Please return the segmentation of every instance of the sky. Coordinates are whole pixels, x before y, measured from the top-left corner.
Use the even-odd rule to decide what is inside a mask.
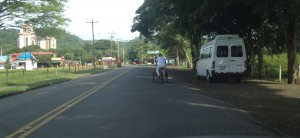
[[[67,7],[65,13],[66,18],[72,19],[65,31],[70,33],[79,37],[85,40],[92,40],[92,23],[87,23],[94,21],[94,36],[95,40],[104,39],[110,39],[111,35],[110,33],[114,33],[114,40],[118,39],[121,40],[131,40],[139,36],[139,32],[131,33],[131,27],[133,23],[133,18],[136,16],[135,11],[143,4],[144,0],[68,0]]]

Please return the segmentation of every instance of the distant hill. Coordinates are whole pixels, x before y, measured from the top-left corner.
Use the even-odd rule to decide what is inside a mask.
[[[13,29],[0,29],[0,47],[4,48],[2,49],[7,49],[11,48],[12,49],[17,47],[17,41],[19,30]]]
[[[71,49],[84,48],[86,41],[83,40],[77,36],[70,34],[66,32],[65,33],[62,38],[57,38],[57,49],[62,49],[69,48]]]

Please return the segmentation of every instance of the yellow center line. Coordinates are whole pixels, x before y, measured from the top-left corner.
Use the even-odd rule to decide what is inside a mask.
[[[81,101],[94,93],[98,90],[102,88],[114,80],[125,74],[127,72],[131,70],[132,69],[129,69],[125,71],[121,73],[120,73],[101,83],[95,87],[87,91],[71,100],[61,105],[47,113],[31,122],[28,124],[22,127],[16,131],[5,137],[6,138],[15,138],[13,137],[23,138],[29,135],[47,123],[56,117],[72,107]]]

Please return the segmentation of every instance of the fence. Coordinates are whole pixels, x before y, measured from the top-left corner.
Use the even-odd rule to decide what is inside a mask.
[[[29,71],[24,70],[26,69],[16,69],[0,70],[0,87],[3,86],[15,85],[33,82],[39,80],[51,79],[56,78],[62,78],[71,75],[92,72],[92,71],[103,70],[103,66],[97,65],[95,65],[95,67],[91,65],[81,65],[83,66],[75,65],[77,66],[72,66],[60,67],[56,66],[56,67],[36,68],[36,69]]]

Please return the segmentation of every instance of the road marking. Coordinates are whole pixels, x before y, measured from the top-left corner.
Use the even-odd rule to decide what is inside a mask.
[[[47,113],[33,121],[7,136],[4,138],[13,138],[17,137],[20,138],[24,138],[26,137],[44,125],[56,117],[72,107],[81,101],[99,90],[114,80],[120,77],[129,71],[133,69],[131,68],[114,76],[107,80],[101,83],[95,87],[87,91],[71,100],[63,104]]]

